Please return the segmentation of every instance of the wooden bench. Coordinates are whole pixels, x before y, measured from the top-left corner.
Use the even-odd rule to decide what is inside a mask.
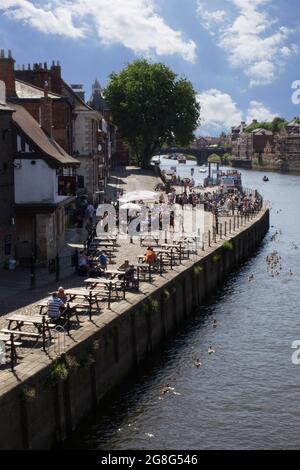
[[[9,355],[11,366],[11,370],[13,371],[18,359],[22,358],[17,354],[16,349],[16,347],[18,347],[22,346],[22,342],[14,341],[14,334],[0,333],[0,342],[4,343],[5,351],[5,357]]]
[[[26,336],[35,338],[39,338],[41,336],[40,333],[37,333],[20,330],[16,330],[2,329],[1,332],[5,334],[13,334],[17,336]]]
[[[0,342],[3,342],[5,345],[10,346],[12,345],[11,338],[11,334],[3,333],[2,335],[0,332]],[[13,345],[16,346],[22,346],[22,343],[20,342],[13,341]]]

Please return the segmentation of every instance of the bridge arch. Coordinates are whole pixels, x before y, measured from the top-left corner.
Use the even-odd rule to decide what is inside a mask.
[[[207,147],[202,149],[192,148],[171,147],[167,148],[160,149],[160,154],[163,155],[179,153],[186,155],[190,155],[196,157],[198,165],[207,164],[209,156],[213,154],[218,154],[221,158],[226,152],[231,152],[231,148],[217,147]]]

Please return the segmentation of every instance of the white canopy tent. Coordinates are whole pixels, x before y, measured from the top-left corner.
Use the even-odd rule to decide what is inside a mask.
[[[138,191],[134,191],[126,193],[126,194],[119,198],[119,202],[124,203],[130,202],[133,201],[154,201],[158,200],[158,194],[154,192],[145,190],[142,190]]]

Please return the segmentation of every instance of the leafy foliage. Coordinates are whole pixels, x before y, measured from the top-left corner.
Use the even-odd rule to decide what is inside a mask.
[[[145,60],[136,60],[118,74],[114,73],[110,75],[110,81],[105,91],[105,98],[109,102],[112,112],[114,124],[119,128],[128,145],[133,156],[142,166],[147,166],[151,158],[164,144],[185,146],[189,144],[198,125],[200,113],[200,106],[197,100],[196,93],[192,85],[188,80],[181,78],[179,79],[173,71],[161,63],[152,64]]]
[[[271,131],[275,133],[278,133],[287,122],[285,119],[279,117],[275,117],[272,122],[261,122],[253,123],[249,126],[246,128],[246,132],[249,133],[256,129],[262,128]]]
[[[35,399],[36,395],[36,391],[34,387],[23,387],[20,392],[20,396],[22,401],[31,401]]]
[[[223,248],[225,250],[232,251],[233,249],[233,243],[230,241],[226,241],[225,243],[224,241]]]
[[[213,154],[208,157],[208,162],[213,163],[221,163],[221,158],[220,156],[216,154]]]
[[[224,164],[228,164],[230,161],[232,157],[232,155],[230,153],[226,152],[222,157],[222,163]]]

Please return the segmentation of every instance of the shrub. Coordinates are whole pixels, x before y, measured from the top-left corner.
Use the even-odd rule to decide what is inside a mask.
[[[198,265],[199,266],[195,266],[194,269],[194,273],[197,277],[203,270],[203,267]]]
[[[219,261],[221,257],[219,256],[221,255],[216,255],[218,254],[214,255],[212,259],[214,264],[217,264]]]
[[[223,245],[223,247],[225,250],[232,251],[233,249],[233,243],[229,241],[226,241]]]
[[[36,392],[35,388],[31,387],[23,387],[20,392],[20,394],[22,401],[30,401],[34,400],[36,396]]]

